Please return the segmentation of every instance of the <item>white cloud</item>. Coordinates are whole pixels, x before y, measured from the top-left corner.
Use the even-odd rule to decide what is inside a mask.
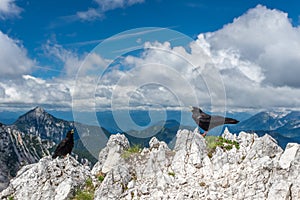
[[[140,54],[126,56],[109,69],[104,71],[112,61],[104,58],[96,52],[90,53],[82,66],[80,65],[84,59],[84,55],[80,55],[57,44],[45,44],[45,52],[61,61],[66,76],[62,76],[55,79],[45,80],[28,75],[23,76],[22,80],[5,82],[0,81],[0,104],[23,102],[30,104],[38,103],[71,106],[71,96],[74,100],[74,106],[79,109],[90,110],[94,108],[107,108],[111,106],[121,108],[132,106],[140,108],[154,107],[159,108],[164,107],[175,108],[198,104],[209,108],[213,102],[216,110],[225,103],[230,110],[240,110],[252,108],[262,109],[273,108],[300,108],[300,82],[296,77],[299,73],[300,45],[299,27],[293,27],[288,19],[286,14],[277,10],[271,10],[259,5],[216,32],[203,34],[199,34],[198,38],[190,43],[187,48],[182,46],[172,46],[170,42],[146,42],[144,51]],[[215,68],[220,73],[213,72]]]
[[[68,77],[71,76],[75,76],[75,75],[77,72],[82,60],[81,59],[83,58],[79,58],[78,54],[70,50],[65,49],[63,46],[56,43],[54,43],[48,40],[47,42],[43,47],[44,54],[51,58],[56,58],[62,65],[62,70],[61,68],[62,73]]]
[[[12,80],[0,81],[0,87],[2,90],[2,95],[0,98],[0,105],[5,105],[9,108],[9,105],[19,105],[19,104],[24,106],[29,105],[48,105],[60,107],[65,106],[70,107],[71,102],[71,98],[69,89],[67,84],[63,82],[51,80],[46,81],[29,75],[23,75],[22,78]]]
[[[298,76],[300,69],[300,36],[299,27],[293,27],[285,13],[277,10],[271,10],[261,6],[257,6],[218,31],[212,33],[200,34],[197,39],[189,45],[189,51],[182,47],[171,47],[170,43],[146,43],[145,47],[146,51],[140,57],[130,56],[125,57],[124,63],[134,68],[138,68],[133,76],[132,71],[119,77],[121,81],[113,81],[119,88],[115,97],[120,105],[128,103],[128,98],[137,103],[149,101],[159,102],[163,105],[178,105],[178,99],[169,98],[165,99],[161,94],[158,88],[143,87],[143,90],[139,89],[140,80],[151,83],[158,83],[167,88],[178,97],[182,94],[185,104],[193,103],[189,99],[194,98],[193,91],[199,100],[200,105],[208,106],[213,99],[216,105],[222,105],[222,87],[213,85],[218,82],[224,84],[227,105],[230,109],[267,108],[300,108],[300,80]],[[213,75],[210,82],[205,80],[210,74],[206,72],[210,62],[220,71],[221,78]],[[174,81],[168,79],[172,70],[179,74],[179,78],[172,77]],[[188,90],[184,83],[192,84],[192,89]],[[206,88],[211,86],[214,91]]]
[[[238,52],[241,58],[261,67],[261,71],[264,73],[264,83],[268,85],[281,86],[300,87],[300,80],[298,77],[300,70],[299,66],[300,64],[300,27],[293,27],[286,13],[274,9],[272,10],[260,5],[255,8],[250,10],[245,14],[240,17],[235,19],[233,23],[227,25],[222,29],[212,33],[206,34],[206,39],[211,46],[211,49],[216,51],[232,49]]]
[[[101,6],[101,11],[106,12],[104,11],[112,10],[118,8],[122,8],[134,5],[135,4],[142,3],[145,1],[143,0],[95,0],[95,2],[97,2],[99,6],[100,8]]]
[[[5,77],[14,77],[19,76],[26,73],[30,73],[35,65],[35,61],[34,61],[29,58],[28,58],[26,49],[22,46],[18,40],[14,40],[9,37],[9,36],[5,34],[0,31],[0,60],[1,60],[0,64],[0,68],[1,72],[0,77],[4,78]]]
[[[48,56],[49,57],[58,59],[58,60],[62,65],[62,70],[63,75],[69,77],[67,78],[72,78],[76,77],[79,73],[87,75],[91,74],[95,75],[97,70],[98,71],[102,72],[101,69],[104,69],[109,64],[110,60],[105,59],[101,57],[102,56],[92,52],[88,54],[89,53],[84,53],[81,55],[76,52],[69,49],[64,48],[62,45],[55,43],[50,42],[52,41],[47,41],[47,43],[43,46],[44,54]],[[82,64],[85,67],[80,68]]]
[[[1,0],[0,3],[0,19],[7,19],[7,18],[19,16],[20,12],[21,14],[22,9],[15,4],[15,0]]]
[[[86,11],[80,11],[76,13],[78,14],[76,14],[78,18],[84,21],[92,21],[97,19],[103,17],[103,13],[98,10],[94,8],[90,8]]]
[[[97,4],[97,8],[90,8],[86,11],[81,11],[76,13],[77,17],[82,20],[85,21],[92,21],[103,17],[105,13],[105,12],[119,8],[123,8],[131,6],[135,4],[142,3],[145,1],[143,0],[94,0]]]

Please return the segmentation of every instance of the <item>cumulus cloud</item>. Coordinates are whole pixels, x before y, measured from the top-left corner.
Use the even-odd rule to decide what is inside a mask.
[[[135,4],[142,3],[145,1],[143,0],[95,0],[93,1],[97,4],[97,8],[90,8],[86,11],[81,11],[76,13],[76,16],[80,19],[84,21],[92,21],[103,17],[105,13],[105,12],[119,8],[123,8],[131,6]]]
[[[15,4],[15,0],[1,0],[0,3],[0,19],[4,20],[5,19],[12,17],[17,17],[21,13],[22,9]]]
[[[30,73],[35,65],[35,61],[30,59],[27,55],[27,51],[21,44],[18,40],[15,40],[11,38],[7,35],[0,31],[0,61],[1,59],[0,68],[1,72],[0,77],[4,78],[5,77],[14,77],[19,76],[26,73]]]
[[[102,58],[101,55],[92,52],[90,53],[84,53],[81,55],[76,52],[69,49],[64,48],[62,45],[48,41],[47,42],[43,47],[44,54],[48,56],[49,57],[56,58],[62,65],[62,70],[61,68],[62,75],[68,77],[68,78],[72,77],[72,78],[77,76],[78,74],[76,73],[83,73],[86,75],[90,74],[94,74],[95,76],[95,72],[100,70],[100,69],[104,68],[109,64],[110,60]],[[80,70],[80,67],[83,63],[85,67]]]
[[[61,73],[60,76],[54,77],[51,79],[44,79],[40,77],[36,77],[29,74],[37,67],[35,61],[33,61],[26,56],[26,49],[19,44],[19,42],[10,38],[6,35],[0,32],[0,43],[1,47],[0,54],[0,58],[2,61],[0,65],[1,72],[0,77],[0,105],[3,107],[15,107],[19,105],[23,105],[23,107],[27,105],[43,105],[48,107],[65,108],[71,108],[72,104],[71,96],[74,95],[75,89],[73,88],[80,87],[82,91],[81,95],[83,102],[81,103],[89,109],[94,105],[86,103],[93,100],[90,98],[94,93],[94,88],[98,77],[94,75],[99,73],[99,69],[103,70],[110,61],[101,57],[101,56],[92,52],[92,53],[80,55],[74,51],[66,49],[61,45],[49,41],[43,46],[44,54],[49,57],[54,58],[62,65],[59,67]],[[81,74],[85,75],[77,80],[75,77]],[[42,69],[55,70],[51,68],[47,68],[41,67]],[[84,63],[84,68],[80,69],[80,65]]]
[[[43,45],[43,51],[45,55],[52,58],[56,58],[60,63],[62,68],[61,71],[63,74],[64,75],[68,77],[70,76],[74,76],[77,72],[83,58],[79,57],[79,55],[77,53],[70,50],[66,49],[61,45],[56,43],[52,43],[49,39],[45,45]]]
[[[159,84],[169,89],[177,97],[184,96],[184,104],[191,104],[190,99],[197,97],[200,105],[209,106],[214,100],[216,106],[223,104],[223,91],[226,96],[226,105],[232,109],[239,109],[256,108],[260,109],[269,108],[298,108],[300,104],[300,82],[298,76],[300,71],[299,64],[300,40],[299,27],[293,27],[286,13],[276,10],[272,10],[259,5],[235,20],[218,31],[212,33],[200,34],[196,40],[190,43],[187,49],[181,46],[172,47],[169,42],[161,43],[157,42],[145,44],[145,50],[141,56],[127,56],[122,64],[131,66],[137,70],[132,70],[121,76],[119,81],[114,81],[116,88],[120,88],[114,97],[118,100],[119,104],[128,104],[128,99],[135,103],[149,101],[159,102],[163,105],[179,105],[178,98],[171,98],[167,100],[160,96],[159,87],[153,88],[150,83],[148,87],[144,85],[142,90],[137,86],[141,85],[139,80],[146,82]],[[217,69],[220,75],[216,74],[209,79],[210,74],[207,70],[213,65]],[[172,70],[181,75],[177,78],[171,75]],[[183,82],[192,85],[189,91]],[[221,89],[220,84],[224,84],[225,92]],[[173,81],[167,79],[171,77]]]
[[[185,46],[173,46],[171,42],[145,42],[141,52],[125,55],[114,62],[99,55],[96,51],[89,54],[80,55],[57,44],[48,43],[45,47],[45,52],[59,60],[63,64],[63,68],[66,75],[50,80],[43,80],[29,75],[23,76],[19,82],[0,82],[0,101],[3,105],[7,102],[15,103],[23,100],[28,103],[61,104],[71,107],[71,96],[73,100],[73,105],[79,110],[103,109],[113,107],[126,108],[131,106],[135,108],[170,108],[174,109],[191,105],[199,105],[216,110],[225,105],[231,110],[279,108],[300,108],[300,82],[296,77],[299,73],[300,45],[299,27],[292,26],[286,13],[261,6],[257,6],[216,32],[199,34],[197,38]],[[23,49],[17,45],[18,49]],[[39,91],[44,91],[40,95]]]
[[[211,49],[216,51],[221,50],[227,50],[232,49],[238,52],[241,58],[259,66],[264,74],[264,83],[268,85],[277,86],[300,87],[300,82],[298,76],[300,72],[300,58],[299,54],[300,50],[300,28],[292,26],[287,14],[281,11],[273,9],[274,10],[269,9],[264,6],[258,5],[255,9],[250,9],[247,13],[236,19],[232,23],[225,26],[221,30],[211,33],[206,34],[206,39],[211,46]]]
[[[20,105],[20,104],[24,106],[29,105],[48,105],[60,107],[70,107],[71,98],[70,93],[68,86],[64,82],[49,80],[48,81],[37,78],[30,75],[23,75],[22,78],[12,80],[0,81],[0,87],[2,91],[2,95],[0,99],[0,105],[4,106],[15,105]]]

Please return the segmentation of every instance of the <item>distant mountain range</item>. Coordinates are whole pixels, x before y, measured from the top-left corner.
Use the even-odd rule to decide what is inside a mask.
[[[97,160],[99,152],[107,143],[107,139],[111,134],[107,131],[99,127],[86,125],[56,118],[48,113],[42,107],[36,107],[18,118],[13,124],[7,125],[0,123],[0,191],[4,188],[10,179],[15,176],[20,167],[24,165],[34,163],[44,156],[51,155],[58,143],[65,137],[67,132],[71,129],[75,129],[75,133],[74,137],[75,141],[73,152],[75,157],[80,161],[85,163],[90,162],[94,164]]]
[[[241,122],[235,126],[230,127],[230,130],[237,133],[241,131],[251,132],[255,132],[259,135],[262,135],[268,133],[277,140],[280,146],[284,148],[288,142],[295,142],[300,143],[300,111],[291,111],[289,112],[261,112],[253,116],[248,119]]]
[[[54,147],[55,143],[50,141],[44,141],[38,136],[33,135],[24,133],[14,128],[0,124],[0,185],[0,191],[6,187],[8,182],[11,178],[15,176],[20,167],[25,165],[34,163],[38,161],[42,157],[50,154],[52,147]]]
[[[0,138],[0,149],[1,153],[0,158],[0,190],[5,187],[10,178],[14,177],[21,166],[37,162],[41,158],[47,155],[51,155],[57,144],[64,138],[69,130],[74,128],[75,132],[74,136],[75,142],[73,152],[79,161],[86,159],[93,164],[96,162],[100,150],[105,146],[110,135],[115,133],[116,129],[111,133],[104,128],[96,126],[87,125],[71,121],[67,121],[62,119],[57,118],[50,114],[40,107],[37,107],[20,116],[15,122],[8,125],[0,123],[0,129],[1,133]],[[130,144],[139,144],[142,146],[147,146],[151,138],[152,137],[143,137],[147,135],[155,136],[160,139],[164,140],[168,143],[173,140],[180,124],[176,120],[172,120],[165,123],[161,122],[142,131],[130,131],[124,134],[130,138]]]
[[[141,130],[132,130],[122,131],[114,121],[112,113],[98,113],[98,119],[103,122],[99,124],[104,127],[93,126],[57,118],[50,114],[39,106],[20,116],[15,122],[8,125],[0,124],[0,152],[0,191],[1,185],[5,185],[10,178],[14,176],[17,171],[22,165],[37,162],[41,157],[51,154],[56,146],[65,136],[68,130],[75,128],[75,145],[73,151],[78,160],[88,159],[92,164],[96,162],[99,151],[105,146],[110,135],[119,132],[125,134],[131,144],[138,144],[143,147],[147,147],[151,138],[154,136],[160,140],[166,142],[171,148],[175,141],[178,129],[186,129],[193,130],[196,126],[195,124],[182,126],[179,121],[182,116],[177,112],[168,112],[167,121],[152,122],[147,112],[141,112],[135,111],[131,113],[134,121],[141,127],[146,127]],[[241,131],[254,132],[261,136],[267,133],[276,139],[281,147],[285,148],[285,145],[289,142],[295,142],[300,143],[300,111],[293,111],[291,112],[261,112],[233,126],[229,126],[230,130],[237,133]],[[221,129],[214,132],[221,133]]]
[[[67,132],[71,129],[75,129],[74,139],[75,143],[73,152],[79,156],[79,160],[82,158],[86,158],[93,163],[95,164],[98,153],[105,145],[110,134],[106,129],[95,126],[87,125],[71,121],[67,121],[62,119],[57,118],[48,113],[41,107],[36,107],[18,118],[10,127],[18,130],[26,134],[37,136],[42,140],[46,140],[51,141],[57,144],[65,137]],[[89,148],[91,149],[86,149],[86,143],[89,143]],[[103,137],[98,136],[104,133]],[[99,141],[100,137],[102,139]],[[96,143],[94,145],[91,143]]]

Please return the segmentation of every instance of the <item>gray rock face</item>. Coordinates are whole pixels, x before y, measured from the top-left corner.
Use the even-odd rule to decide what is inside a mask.
[[[125,164],[124,160],[121,155],[124,150],[129,148],[129,142],[125,136],[120,134],[115,134],[110,137],[105,148],[100,151],[99,156],[99,160],[95,165],[92,171],[93,175],[99,172],[105,173],[109,172],[112,168],[116,166]]]
[[[284,152],[273,138],[267,135],[263,137],[259,137],[255,134],[250,134],[242,132],[237,136],[232,134],[226,129],[222,136],[227,139],[239,142],[239,150],[234,146],[229,150],[225,150],[221,148],[217,147],[215,152],[210,159],[207,155],[206,140],[195,130],[194,132],[183,130],[178,131],[174,150],[170,150],[166,144],[154,138],[149,143],[150,149],[144,149],[139,153],[135,153],[127,158],[122,158],[122,151],[126,151],[127,145],[126,138],[120,135],[116,138],[119,142],[114,141],[114,145],[119,145],[119,147],[114,146],[113,148],[109,145],[99,154],[99,161],[93,169],[93,174],[102,173],[106,170],[107,174],[103,182],[97,186],[94,199],[191,199],[279,199],[300,199],[300,179],[299,175],[300,161],[300,144],[289,144]],[[115,156],[110,160],[108,152],[118,152],[119,156]],[[107,166],[110,166],[110,170],[103,168],[105,162]]]
[[[38,136],[27,135],[19,131],[3,125],[0,128],[0,187],[0,191],[7,187],[10,179],[15,176],[20,167],[25,165],[30,164],[37,162],[40,158],[49,154],[48,148],[54,145],[53,143],[49,142],[45,142],[41,140]]]
[[[25,166],[18,172],[17,176],[10,181],[9,187],[4,190],[0,193],[0,199],[12,197],[15,199],[36,199],[51,200],[58,199],[62,200],[64,199],[68,199],[74,195],[76,189],[80,188],[85,184],[85,180],[90,177],[90,173],[89,168],[85,167],[80,164],[72,157],[68,156],[64,159],[60,159],[58,158],[53,160],[50,156],[43,158],[37,163]]]
[[[255,134],[250,134],[242,132],[237,136],[232,134],[226,129],[221,137],[238,142],[239,146],[234,145],[229,149],[217,147],[211,157],[207,155],[207,142],[197,131],[179,130],[176,136],[176,142],[174,150],[170,150],[166,144],[153,137],[149,143],[149,147],[139,151],[130,151],[129,143],[125,136],[118,134],[111,136],[106,147],[99,153],[99,160],[91,171],[81,165],[71,157],[53,160],[48,157],[43,158],[36,164],[32,164],[24,167],[18,172],[17,177],[10,182],[9,187],[0,193],[0,198],[6,198],[12,196],[16,199],[70,199],[77,188],[82,188],[87,178],[91,176],[94,184],[94,199],[108,200],[117,199],[179,199],[217,199],[231,199],[235,200],[246,199],[254,199],[283,200],[300,199],[300,144],[288,144],[284,152],[279,146],[274,139],[267,135],[259,137]]]

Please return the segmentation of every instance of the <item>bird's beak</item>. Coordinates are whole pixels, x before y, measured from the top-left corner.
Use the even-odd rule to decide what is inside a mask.
[[[189,106],[190,111],[193,111],[193,107],[191,106]]]

